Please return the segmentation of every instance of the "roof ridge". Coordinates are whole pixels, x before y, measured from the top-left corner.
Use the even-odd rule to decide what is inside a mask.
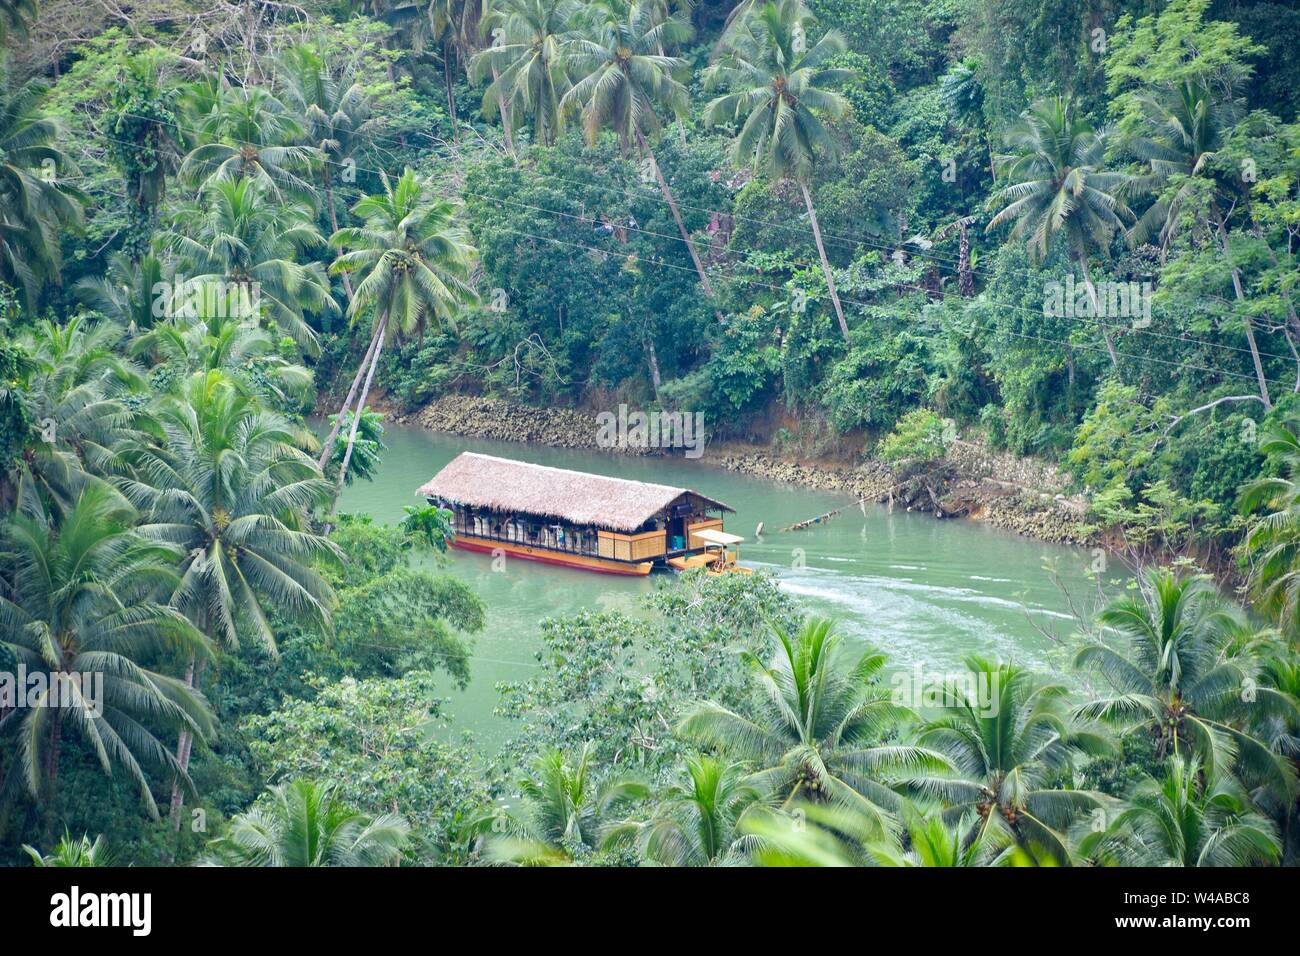
[[[647,487],[699,494],[692,489],[684,486],[670,485],[638,479],[615,476],[530,462],[477,452],[467,451],[460,452],[457,458],[469,456],[507,463],[511,465],[544,470],[564,474],[580,475],[586,478],[593,478]]]

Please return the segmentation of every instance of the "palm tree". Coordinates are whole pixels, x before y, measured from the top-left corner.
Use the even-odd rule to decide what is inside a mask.
[[[480,46],[485,21],[493,6],[490,0],[481,0],[476,4],[465,3],[460,5],[466,10],[473,7],[478,16],[471,29],[468,25],[468,17],[463,17],[463,27],[456,32],[456,45],[460,50],[462,60],[470,47]],[[498,89],[497,106],[503,138],[506,142],[506,152],[515,158],[515,136],[512,131],[515,126],[515,114],[500,91]],[[487,65],[494,83],[500,74],[495,62],[488,60]],[[452,108],[451,115],[452,129],[459,141],[460,131],[456,124],[456,110]],[[455,105],[451,93],[451,81],[447,80],[447,102]],[[438,5],[459,3],[459,0],[433,0]],[[450,74],[450,57],[444,56],[443,65]]]
[[[993,663],[974,656],[965,659],[966,669],[982,692],[972,694],[969,688],[943,687],[944,715],[926,722],[917,739],[920,744],[932,747],[947,757],[958,771],[954,774],[916,775],[907,782],[910,789],[926,797],[941,799],[946,805],[943,816],[950,824],[965,817],[972,821],[971,838],[1013,841],[1027,851],[1041,850],[1058,863],[1069,863],[1071,856],[1064,830],[1080,811],[1097,807],[1098,797],[1088,792],[1054,788],[1053,780],[1081,756],[1111,753],[1112,742],[1066,710],[1067,686],[1043,679],[1014,665]],[[979,699],[985,690],[989,699]]]
[[[300,449],[301,436],[285,417],[264,409],[218,369],[193,375],[179,395],[164,398],[155,414],[162,440],[134,441],[121,453],[135,475],[117,480],[122,491],[147,516],[140,533],[174,544],[182,550],[181,576],[173,596],[174,603],[228,650],[237,648],[240,621],[274,654],[275,640],[267,618],[272,607],[300,617],[306,615],[326,627],[335,595],[312,564],[341,556],[334,544],[310,531],[310,512],[328,501],[329,488],[311,457]]]
[[[66,829],[64,834],[52,853],[47,855],[29,845],[23,844],[23,850],[31,857],[34,866],[44,868],[98,867],[108,865],[103,835],[97,836],[93,842],[85,834],[78,840],[74,840]]]
[[[277,650],[268,617],[272,608],[328,626],[335,595],[313,564],[340,556],[336,545],[310,530],[310,511],[328,502],[329,486],[310,457],[298,448],[299,436],[286,419],[263,408],[217,370],[193,375],[181,395],[163,400],[155,413],[162,440],[134,442],[122,452],[134,475],[118,482],[125,495],[147,515],[141,533],[181,549],[180,574],[170,601],[215,641],[230,649],[237,648],[241,626],[255,635],[270,654]],[[177,764],[183,772],[188,766],[192,737],[182,731],[177,746]],[[182,791],[173,787],[171,816],[178,826]],[[196,681],[196,660],[191,658],[185,679],[189,686]]]
[[[77,169],[56,143],[62,136],[61,124],[43,112],[43,104],[50,91],[49,85],[35,78],[15,89],[7,71],[0,70],[0,175],[0,279],[19,289],[28,305],[34,304],[46,278],[58,282],[61,266],[60,231],[81,227],[85,197],[65,178]]]
[[[751,854],[758,866],[812,866],[969,867],[1011,864],[1015,862],[998,834],[972,829],[969,817],[950,822],[939,815],[925,816],[910,804],[903,804],[904,827],[899,831],[889,830],[883,836],[875,820],[842,806],[806,804],[795,807],[796,815],[765,812],[753,812],[743,826],[753,839]]]
[[[1005,184],[988,200],[993,208],[1001,207],[985,228],[988,232],[1007,222],[1014,222],[1010,237],[1026,240],[1031,257],[1037,262],[1045,258],[1056,237],[1063,234],[1070,255],[1080,268],[1093,313],[1097,316],[1113,366],[1118,372],[1119,360],[1089,272],[1089,259],[1099,251],[1105,252],[1112,237],[1133,214],[1117,195],[1127,183],[1123,173],[1102,171],[1106,137],[1097,133],[1063,96],[1035,102],[1005,134],[1004,141],[1009,153],[995,157],[995,168]]]
[[[562,126],[561,100],[570,87],[564,48],[565,38],[578,7],[574,0],[494,0],[482,21],[482,28],[493,36],[492,44],[472,57],[469,67],[471,81],[482,82],[489,74],[493,79],[485,89],[482,108],[485,116],[497,111],[504,126],[511,121],[515,104],[534,118],[534,143],[553,145]]]
[[[1081,841],[1080,853],[1103,862],[1128,866],[1237,867],[1277,864],[1282,852],[1276,826],[1253,808],[1248,793],[1231,775],[1207,773],[1197,758],[1176,755],[1169,761],[1162,781],[1149,778],[1138,784],[1121,811],[1104,830],[1090,834]]]
[[[428,0],[426,11],[426,21],[431,35],[440,41],[442,48],[443,79],[448,101],[448,113],[452,123],[454,140],[459,143],[458,113],[452,77],[456,60],[464,61],[480,35],[481,22],[485,13],[486,0]]]
[[[309,209],[299,203],[275,204],[257,179],[211,181],[195,203],[180,210],[174,218],[173,229],[161,238],[163,247],[181,260],[179,271],[188,275],[188,282],[173,289],[169,307],[172,312],[193,308],[193,296],[206,290],[225,288],[238,308],[238,318],[256,320],[264,316],[278,325],[311,355],[319,349],[316,332],[306,323],[305,313],[337,309],[322,265],[297,261],[303,253],[325,245]]]
[[[648,821],[628,821],[612,829],[605,838],[608,846],[634,841],[644,859],[667,866],[703,866],[732,864],[742,859],[750,843],[742,832],[747,816],[761,804],[762,794],[743,779],[746,770],[742,764],[699,755],[687,758],[681,780],[667,789]]]
[[[681,79],[689,75],[689,64],[682,58],[663,54],[664,49],[687,40],[692,33],[688,21],[668,14],[657,0],[633,0],[621,12],[616,4],[608,7],[608,15],[597,18],[583,34],[574,36],[567,44],[566,65],[576,80],[560,102],[561,115],[580,112],[587,139],[593,143],[603,127],[613,128],[625,155],[634,141],[650,166],[689,253],[703,289],[711,300],[717,297],[646,134],[657,135],[661,128],[658,110],[662,108],[681,118],[688,112],[689,95]]]
[[[1118,599],[1099,613],[1098,622],[1122,636],[1128,646],[1119,650],[1099,641],[1078,650],[1075,666],[1094,668],[1109,682],[1113,692],[1079,708],[1081,716],[1113,723],[1130,730],[1144,729],[1154,737],[1158,755],[1194,753],[1210,775],[1224,774],[1233,769],[1250,780],[1289,794],[1294,789],[1290,769],[1265,743],[1243,728],[1252,715],[1297,711],[1295,701],[1262,681],[1262,667],[1249,648],[1233,646],[1242,629],[1237,614],[1221,600],[1211,580],[1197,576],[1179,577],[1169,569],[1153,569],[1147,574],[1142,596]]]
[[[1153,195],[1154,201],[1129,231],[1129,243],[1138,244],[1158,234],[1163,262],[1170,242],[1180,230],[1187,205],[1200,202],[1205,182],[1213,176],[1211,168],[1236,111],[1234,102],[1215,93],[1203,82],[1188,79],[1170,89],[1135,94],[1133,106],[1139,126],[1137,131],[1121,140],[1123,148],[1148,166],[1146,173],[1131,178],[1126,188],[1132,193]],[[1251,355],[1261,401],[1268,410],[1272,404],[1255,335],[1254,320],[1246,307],[1246,291],[1228,239],[1222,200],[1228,190],[1218,182],[1198,217],[1218,242],[1220,252],[1231,265],[1231,275],[1236,299],[1242,305],[1241,320]],[[1293,307],[1290,334],[1296,332]]]
[[[163,652],[206,657],[212,653],[207,640],[177,609],[159,601],[176,582],[176,550],[132,530],[133,512],[104,486],[86,487],[61,522],[51,516],[16,514],[4,525],[0,557],[5,579],[0,599],[0,643],[30,674],[42,674],[45,684],[39,699],[0,717],[0,735],[17,735],[17,758],[29,792],[34,798],[57,781],[61,745],[66,729],[74,728],[108,774],[118,767],[134,780],[152,817],[158,810],[142,765],[168,770],[190,788],[189,777],[150,728],[151,724],[207,735],[213,724],[203,697],[176,678],[146,668],[141,662]]]
[[[864,849],[868,845],[881,845],[894,839],[894,823],[882,829],[881,820],[874,816],[852,811],[841,805],[796,803],[785,809],[756,808],[745,820],[744,831],[751,840],[749,853],[753,864],[762,867],[861,867],[873,862]]]
[[[835,30],[826,31],[814,44],[807,39],[813,21],[800,0],[768,0],[760,6],[756,4],[724,35],[721,57],[706,73],[707,86],[730,90],[708,103],[704,119],[709,125],[736,124],[740,130],[733,144],[733,161],[740,166],[752,164],[776,182],[793,179],[801,189],[828,288],[843,338],[848,341],[849,334],[809,188],[819,156],[833,160],[838,148],[817,114],[839,119],[848,111],[848,101],[830,88],[854,78],[851,70],[828,67],[827,62],[846,49],[843,37]]]
[[[344,477],[344,484],[349,485],[358,478],[371,482],[380,464],[382,453],[386,448],[382,440],[384,429],[381,413],[365,411],[359,424],[356,440],[353,444],[348,473]],[[336,437],[333,453],[327,463],[327,468],[341,468],[346,452],[346,443]],[[337,424],[351,433],[350,419]],[[344,414],[347,419],[354,413],[350,411]]]
[[[318,784],[302,779],[272,787],[265,797],[247,811],[233,817],[225,835],[210,842],[207,864],[221,866],[260,867],[369,867],[397,864],[409,839],[409,826],[403,818],[393,813],[369,817],[347,806],[337,795],[333,784]]]
[[[486,844],[489,856],[497,861],[531,865],[567,865],[600,846],[606,833],[616,825],[616,813],[630,801],[641,799],[649,795],[646,786],[632,781],[614,781],[598,788],[593,780],[590,760],[591,746],[587,743],[571,763],[560,750],[547,751],[535,760],[532,775],[519,782],[523,803],[520,814],[513,816],[498,812],[485,818],[480,822],[487,831]]]
[[[376,316],[370,342],[346,399],[323,446],[319,463],[322,467],[330,455],[343,417],[351,408],[364,373],[364,383],[356,407],[364,414],[366,401],[386,338],[422,335],[429,321],[455,329],[455,311],[476,298],[470,278],[470,265],[476,252],[455,220],[456,208],[451,202],[426,195],[427,184],[408,168],[394,185],[381,173],[384,193],[365,197],[351,211],[366,222],[363,228],[343,228],[330,237],[330,245],[344,249],[330,269],[337,272],[357,272],[363,275],[348,309],[353,322],[368,309]],[[354,414],[336,488],[335,498],[347,471],[361,416]]]
[[[465,59],[476,45],[480,32],[481,23],[487,12],[488,3],[483,0],[430,0],[427,14],[431,20],[434,34],[441,37],[461,59]]]
[[[902,845],[889,842],[879,842],[867,845],[864,850],[878,865],[901,867],[958,868],[998,865],[1011,862],[1010,853],[999,852],[998,835],[972,827],[973,819],[969,816],[952,821],[945,820],[942,814],[925,815],[909,806]]]
[[[1267,742],[1272,750],[1290,762],[1293,773],[1300,772],[1300,714],[1265,713],[1252,716],[1251,728],[1253,735]],[[1255,805],[1280,823],[1283,839],[1283,865],[1292,865],[1300,853],[1300,802],[1289,800],[1287,793],[1278,794],[1272,791],[1255,793]],[[1293,646],[1276,643],[1265,660],[1266,684],[1292,699],[1300,702],[1300,654]]]
[[[199,289],[193,301],[195,307],[171,318],[133,339],[129,351],[132,356],[151,356],[153,364],[166,366],[175,387],[182,388],[194,373],[220,371],[246,392],[264,397],[272,404],[287,407],[304,401],[311,393],[312,375],[307,368],[286,359],[280,354],[278,341],[264,329],[250,325],[239,317],[237,304],[229,301],[235,294]]]
[[[452,525],[453,511],[433,505],[423,506],[404,506],[405,516],[399,526],[408,539],[432,550],[444,553],[456,535]]]
[[[447,98],[447,108],[455,139],[459,142],[458,114],[452,77],[454,53],[463,59],[478,35],[479,23],[485,4],[484,0],[365,0],[372,15],[394,28],[395,49],[408,50],[413,57],[422,57],[431,45],[440,44],[442,48],[443,79]],[[507,127],[506,140],[511,152],[510,135]],[[395,78],[391,64],[388,78]]]
[[[87,483],[100,483],[101,477],[115,472],[114,462],[119,446],[134,434],[135,417],[122,400],[143,382],[137,369],[120,355],[121,327],[109,322],[94,323],[76,316],[61,326],[44,319],[19,340],[28,359],[26,398],[30,418],[40,431],[24,450],[12,481],[17,487],[17,508],[32,516],[68,510]]]
[[[355,158],[369,143],[380,121],[373,115],[371,98],[351,75],[336,77],[325,55],[306,44],[292,48],[284,59],[287,86],[291,103],[306,118],[306,137],[321,156],[321,182],[332,231],[339,229],[334,192],[335,179],[345,168],[355,168]],[[349,300],[353,296],[349,277],[344,273],[343,280]]]
[[[756,767],[745,781],[786,808],[798,801],[845,804],[874,820],[881,835],[890,828],[890,814],[899,807],[899,797],[889,786],[890,776],[946,769],[949,763],[935,752],[897,741],[899,730],[915,717],[910,710],[893,701],[891,691],[880,686],[877,678],[886,661],[883,655],[867,649],[843,667],[841,639],[828,620],[810,617],[793,637],[774,625],[778,650],[769,668],[749,656],[762,692],[756,715],[745,716],[714,703],[697,704],[679,723],[679,734]]]
[[[89,308],[96,311],[129,334],[150,328],[161,314],[164,303],[157,291],[165,276],[162,262],[153,255],[146,255],[136,260],[121,252],[115,252],[109,256],[102,275],[83,276],[72,287],[78,299]]]
[[[1129,230],[1130,243],[1137,245],[1157,235],[1163,255],[1180,228],[1183,208],[1194,197],[1198,178],[1205,176],[1221,145],[1226,118],[1221,102],[1205,85],[1189,79],[1170,90],[1148,91],[1135,95],[1135,105],[1140,124],[1139,130],[1121,140],[1123,149],[1147,166],[1146,173],[1131,178],[1127,189],[1134,194],[1146,194],[1156,197],[1151,205]]]
[[[980,64],[978,59],[970,58],[956,62],[939,80],[939,92],[940,100],[962,129],[968,131],[981,139],[990,161],[990,174],[996,179],[996,171],[993,161],[993,154],[985,108],[985,90],[980,78]]]
[[[178,127],[182,142],[189,150],[206,142],[203,128],[225,105],[230,95],[230,89],[223,74],[219,72],[205,72],[178,87],[178,105],[184,120]]]
[[[988,124],[984,112],[984,88],[980,81],[978,60],[968,58],[955,62],[939,81],[940,101],[962,125],[976,129],[984,127]]]
[[[1249,583],[1262,611],[1292,634],[1300,630],[1300,416],[1293,413],[1283,421],[1266,424],[1260,446],[1261,453],[1267,455],[1278,472],[1277,476],[1258,479],[1245,485],[1238,498],[1238,509],[1244,515],[1251,515],[1263,508],[1267,513],[1252,520],[1244,545],[1250,564]]]
[[[314,191],[302,175],[321,154],[315,147],[294,144],[304,135],[301,126],[284,105],[269,91],[260,87],[230,90],[222,88],[194,133],[200,141],[185,158],[180,169],[182,180],[194,185],[243,179],[255,179],[265,191],[281,202],[293,198],[314,200]]]

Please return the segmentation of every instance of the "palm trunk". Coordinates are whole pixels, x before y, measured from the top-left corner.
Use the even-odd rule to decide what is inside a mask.
[[[46,771],[47,781],[51,791],[54,792],[58,774],[64,712],[62,705],[54,709],[53,721],[49,732],[50,736],[46,762]],[[59,674],[54,674],[55,680],[60,680]],[[60,687],[60,692],[64,689]]]
[[[842,335],[847,343],[850,339],[850,335],[835,285],[831,266],[825,251],[811,195],[805,182],[800,180],[800,186],[807,210],[809,214],[814,237],[824,274]]]
[[[559,98],[556,94],[555,86],[551,80],[548,66],[547,79],[546,83],[547,91],[546,127],[547,131],[547,145],[553,145],[557,142],[560,117]]]
[[[386,311],[381,320],[376,334],[375,345],[362,390],[352,422],[343,460],[336,481],[332,511],[340,495],[352,454],[361,416],[364,412],[366,402],[382,351],[384,336],[388,315]]]
[[[1273,406],[1270,397],[1261,359],[1254,334],[1252,320],[1248,313],[1243,312],[1242,319],[1258,386],[1262,401],[1266,410],[1271,411]],[[1230,264],[1232,280],[1237,301],[1244,305],[1245,301],[1244,289],[1239,268],[1233,260],[1223,219],[1220,215],[1217,221],[1217,230],[1223,254]]]
[[[651,335],[647,334],[646,343],[648,363],[651,376],[652,385],[656,401],[660,399],[661,375],[657,355],[653,339]]]
[[[444,82],[446,90],[449,113],[453,128],[454,142],[459,146],[459,131],[455,99],[452,83],[450,60],[450,50],[448,45],[444,45],[443,55],[444,65]]]
[[[1113,342],[1109,327],[1102,313],[1098,296],[1089,274],[1087,259],[1081,253],[1077,258],[1093,313],[1098,319],[1108,353],[1117,375],[1122,383],[1118,354]]]
[[[512,133],[512,113],[508,108],[504,99],[498,90],[497,97],[498,112],[502,123],[505,145],[512,159],[517,158]],[[499,72],[495,63],[491,64],[491,69],[494,85],[499,81]]]
[[[1076,365],[1072,347],[1067,344],[1065,347],[1067,371],[1067,413],[1073,420],[1075,401]]]
[[[716,301],[716,295],[709,279],[687,230],[670,187],[660,168],[652,150],[638,126],[635,131],[638,144],[649,160],[656,178],[696,269],[702,287],[711,301]],[[722,314],[715,309],[715,316],[722,322]]]
[[[333,234],[339,229],[336,211],[336,207],[332,185],[327,171],[325,179],[324,188],[327,201],[327,206]],[[342,281],[350,304],[353,298],[353,291],[350,281],[350,275],[346,272],[342,272]]]
[[[179,832],[184,795],[180,776],[176,775],[173,780],[169,811],[169,817],[173,831]],[[182,772],[187,772],[192,748],[192,736],[186,729],[179,732],[176,753],[177,762]],[[191,657],[186,670],[185,681],[187,688],[193,688],[197,679],[201,679],[202,665],[196,666],[195,658]]]
[[[330,455],[333,443],[337,436],[344,416],[351,406],[366,369],[375,350],[378,334],[378,330],[373,335],[366,352],[358,368],[345,401],[337,416],[329,434],[323,444],[321,454],[318,460],[318,466],[323,470]]]

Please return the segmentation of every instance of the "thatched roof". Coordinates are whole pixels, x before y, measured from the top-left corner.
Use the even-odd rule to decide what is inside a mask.
[[[576,525],[593,525],[620,531],[633,531],[683,496],[691,496],[699,505],[731,512],[733,508],[687,489],[532,464],[465,451],[419,488],[417,494],[465,506],[552,518]]]

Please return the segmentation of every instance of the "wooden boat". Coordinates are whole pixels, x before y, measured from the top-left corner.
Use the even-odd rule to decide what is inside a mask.
[[[697,532],[697,537],[704,545],[704,550],[697,554],[671,557],[665,563],[675,570],[682,571],[704,567],[708,575],[715,576],[730,573],[753,574],[752,569],[739,564],[739,548],[729,552],[726,548],[736,546],[744,541],[742,537],[719,530],[708,529]]]
[[[465,451],[417,490],[428,502],[451,510],[456,548],[526,559],[604,573],[644,576],[657,566],[669,566],[673,559],[702,555],[706,549],[705,532],[722,532],[722,514],[734,510],[718,501],[687,489],[538,465]]]

